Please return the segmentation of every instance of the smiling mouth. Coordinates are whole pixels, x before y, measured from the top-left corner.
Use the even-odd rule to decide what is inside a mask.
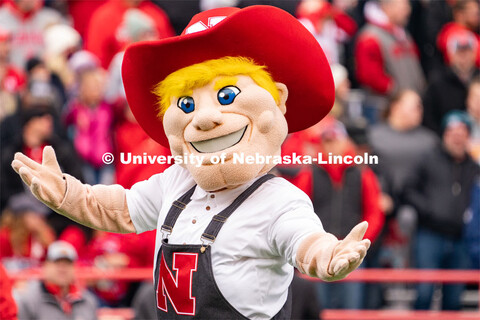
[[[235,145],[241,141],[246,130],[248,125],[243,128],[239,130],[226,135],[214,138],[201,141],[191,142],[190,143],[197,152],[202,153],[212,153],[224,150]]]

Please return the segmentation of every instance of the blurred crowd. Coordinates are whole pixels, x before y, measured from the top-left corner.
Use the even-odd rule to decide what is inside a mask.
[[[152,141],[136,122],[126,102],[121,75],[123,52],[128,44],[165,38],[181,33],[193,15],[203,10],[224,6],[275,5],[295,15],[320,43],[331,65],[336,91],[335,105],[329,115],[316,126],[288,136],[282,153],[352,155],[368,153],[378,155],[377,165],[340,164],[284,165],[277,167],[277,172],[309,195],[326,230],[342,239],[358,221],[369,221],[367,236],[374,243],[361,268],[400,268],[457,269],[480,268],[480,9],[478,0],[150,0],[1,0],[0,6],[0,259],[4,269],[15,271],[43,265],[47,276],[39,287],[17,288],[19,311],[30,313],[26,295],[38,290],[60,304],[64,313],[80,312],[74,306],[129,306],[146,300],[138,297],[152,289],[133,282],[103,280],[88,284],[88,292],[74,285],[74,278],[62,284],[47,275],[60,274],[69,279],[70,264],[93,266],[107,270],[153,266],[155,233],[150,232],[140,235],[120,235],[90,230],[54,213],[31,195],[10,165],[15,152],[21,152],[41,163],[43,146],[53,145],[62,170],[89,184],[120,184],[126,188],[165,169],[167,165],[153,164],[137,165],[105,164],[101,156],[111,152],[117,160],[119,153],[169,155],[169,150]],[[358,283],[322,284],[312,287],[312,294],[318,297],[318,303],[302,310],[322,308],[380,308],[385,304],[383,287]],[[443,286],[441,308],[451,310],[461,309],[462,284]],[[414,309],[430,309],[435,287],[430,284],[417,285]]]

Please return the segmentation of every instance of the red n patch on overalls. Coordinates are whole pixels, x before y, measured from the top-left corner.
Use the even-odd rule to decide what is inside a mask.
[[[182,315],[195,315],[195,309],[196,301],[195,297],[192,297],[192,282],[193,272],[197,271],[198,255],[197,253],[183,253],[175,252],[173,255],[173,261],[172,266],[176,273],[175,278],[172,273],[172,271],[168,268],[162,251],[160,266],[158,286],[156,289],[157,303],[157,307],[163,311],[168,312],[167,307],[167,296],[176,313]]]

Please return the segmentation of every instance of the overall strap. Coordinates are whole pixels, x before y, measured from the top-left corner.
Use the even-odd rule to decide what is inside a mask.
[[[237,208],[253,193],[259,188],[262,184],[270,179],[276,177],[272,174],[268,174],[263,176],[258,179],[249,187],[244,191],[226,208],[219,213],[213,216],[211,221],[205,230],[201,237],[202,243],[206,242],[210,245],[214,242],[220,230],[226,221]]]
[[[187,204],[191,201],[191,196],[192,196],[197,185],[195,185],[191,188],[184,194],[179,198],[173,202],[171,207],[165,219],[164,223],[161,228],[162,233],[166,233],[167,235],[171,234],[173,228],[178,218],[182,211],[186,208]]]

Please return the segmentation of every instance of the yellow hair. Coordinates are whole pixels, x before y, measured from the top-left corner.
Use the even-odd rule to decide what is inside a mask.
[[[236,81],[234,76],[239,75],[245,75],[250,76],[255,83],[269,92],[273,97],[277,104],[279,104],[280,98],[278,90],[270,74],[265,70],[265,66],[257,65],[252,59],[243,57],[224,57],[224,58],[208,60],[204,62],[188,66],[178,70],[170,74],[153,88],[153,93],[159,97],[159,108],[158,116],[161,118],[169,107],[173,97],[178,98],[185,96],[192,96],[193,89],[205,86],[217,77],[227,77],[226,82]]]

